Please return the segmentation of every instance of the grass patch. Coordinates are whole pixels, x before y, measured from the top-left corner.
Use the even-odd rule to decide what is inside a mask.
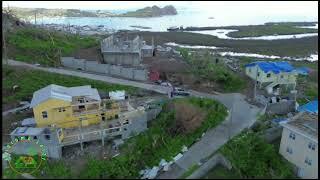
[[[11,66],[3,66],[3,70],[2,74],[3,76],[2,80],[3,86],[2,91],[4,96],[2,100],[3,100],[3,104],[10,103],[23,100],[30,100],[34,92],[46,86],[51,84],[55,84],[68,87],[86,85],[90,85],[94,88],[106,92],[114,90],[126,90],[129,94],[135,92],[138,88],[128,86],[113,84],[108,84],[104,82],[100,81],[77,77],[58,74],[52,73],[36,70],[29,70],[21,68],[15,68]],[[18,85],[19,89],[15,92],[11,90],[14,85]]]
[[[313,33],[317,33],[318,31],[317,29],[303,28],[296,27],[296,25],[287,23],[280,23],[276,24],[270,24],[258,25],[240,26],[226,27],[231,29],[234,28],[240,30],[238,31],[229,33],[228,36],[236,38],[247,37],[253,37],[271,35],[287,35],[296,34]]]
[[[232,165],[236,170],[239,175],[243,178],[293,178],[295,177],[292,166],[288,161],[283,158],[278,153],[278,149],[275,149],[274,145],[269,144],[262,139],[256,134],[250,131],[246,131],[235,137],[221,148],[221,153],[225,156],[230,160]]]
[[[188,177],[200,167],[198,164],[195,164],[189,168],[183,175],[180,175],[182,176],[178,178],[180,179],[184,179]]]
[[[26,27],[22,28],[18,28],[8,33],[7,42],[9,48],[8,51],[8,56],[16,60],[23,61],[30,63],[38,63],[45,66],[58,66],[60,63],[60,56],[66,56],[70,55],[78,49],[81,48],[86,48],[98,45],[98,41],[92,37],[82,37],[78,35],[73,35],[55,31],[51,31],[43,29],[31,27]]]

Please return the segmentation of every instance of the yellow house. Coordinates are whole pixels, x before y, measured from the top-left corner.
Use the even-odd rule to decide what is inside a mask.
[[[52,84],[39,90],[34,92],[30,107],[32,107],[37,127],[54,127],[69,128],[83,126],[87,126],[91,124],[95,124],[100,123],[101,120],[113,118],[117,118],[119,111],[118,106],[114,105],[110,106],[107,108],[102,102],[97,89],[93,88],[89,85],[85,86],[71,87],[70,88]]]

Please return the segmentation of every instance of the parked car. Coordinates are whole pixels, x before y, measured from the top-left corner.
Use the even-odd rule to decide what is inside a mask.
[[[188,92],[184,91],[179,91],[181,92],[177,91],[173,91],[172,94],[174,96],[190,96],[190,94]]]
[[[159,80],[155,81],[155,83],[161,85],[162,81],[163,80]]]
[[[179,92],[185,92],[185,90],[181,88],[177,87],[174,87],[174,91]]]
[[[172,87],[171,83],[167,82],[163,82],[159,85],[163,86]]]

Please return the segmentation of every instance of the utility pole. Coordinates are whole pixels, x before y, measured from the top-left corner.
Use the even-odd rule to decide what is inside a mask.
[[[79,118],[80,122],[79,120],[80,124],[79,128],[80,134],[80,141],[81,151],[83,151],[83,144],[82,140],[83,142],[82,138],[83,140],[82,127],[82,118]]]
[[[34,22],[35,20],[35,26],[36,24],[36,18],[37,10],[35,10],[35,18]]]
[[[256,66],[256,77],[254,83],[255,84],[254,87],[254,101],[256,98],[256,90],[257,86],[256,88],[257,84],[257,79],[258,73],[258,69]]]
[[[233,103],[232,106],[230,110],[230,122],[228,128],[228,138],[230,141],[231,137],[231,132],[230,128],[232,128],[232,119],[233,107]]]
[[[3,45],[3,51],[4,51],[3,53],[6,65],[8,65],[7,49],[6,42],[6,34],[9,28],[8,27],[8,20],[10,13],[11,15],[10,10],[8,5],[8,9],[6,15],[7,16],[2,16],[3,20],[4,26],[2,29]]]

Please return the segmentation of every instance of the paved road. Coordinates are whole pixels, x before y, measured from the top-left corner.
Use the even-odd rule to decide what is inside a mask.
[[[84,72],[66,69],[58,68],[40,67],[32,64],[24,63],[25,62],[10,60],[9,58],[8,63],[9,65],[27,67],[39,70],[61,74],[68,75],[76,76],[90,79],[99,80],[110,83],[117,84],[126,85],[140,88],[154,91],[163,94],[167,94],[169,89],[167,87],[156,85],[150,84],[134,81],[117,78],[112,77],[103,75],[95,74]]]
[[[196,143],[172,166],[171,170],[160,175],[158,178],[179,178],[188,168],[206,158],[213,153],[229,140],[229,135],[232,137],[240,133],[244,128],[249,127],[255,122],[257,115],[261,110],[261,109],[247,103],[244,95],[237,93],[221,94],[215,95],[189,90],[190,94],[194,96],[216,99],[225,105],[230,111],[230,117],[215,128],[210,130]],[[9,60],[9,65],[19,66],[23,66],[45,71],[68,75],[70,75],[92,79],[96,80],[100,80],[105,82],[126,85],[137,87],[158,92],[158,93],[167,94],[168,88],[156,85],[133,81],[120,79],[102,75],[93,74],[71,70],[56,68],[51,68],[37,67],[37,66],[17,61]]]

